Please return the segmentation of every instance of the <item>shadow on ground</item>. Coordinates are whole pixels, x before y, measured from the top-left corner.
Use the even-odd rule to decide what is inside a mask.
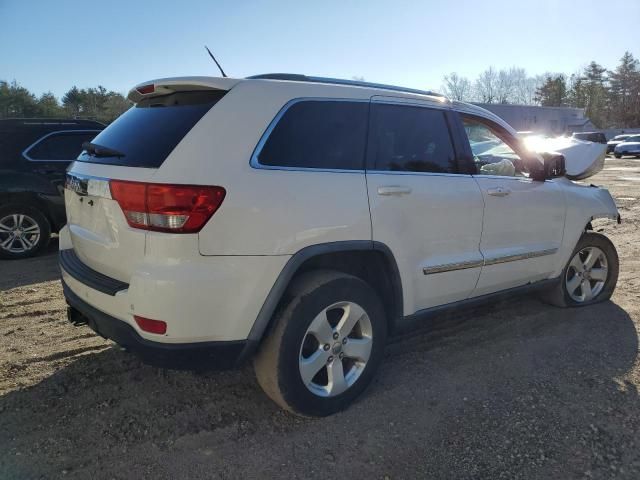
[[[17,260],[0,260],[0,291],[6,291],[18,287],[31,285],[60,278],[60,272],[58,266],[58,238],[52,238],[46,250],[37,257]]]
[[[629,314],[611,302],[582,309],[559,310],[525,297],[505,304],[434,319],[410,335],[397,339],[389,346],[382,371],[363,398],[346,411],[325,419],[299,419],[279,410],[261,392],[248,365],[240,370],[199,374],[152,368],[116,348],[84,355],[35,386],[10,393],[0,398],[0,469],[6,478],[57,477],[96,478],[321,478],[331,477],[380,478],[387,474],[394,478],[637,478],[640,467],[640,402],[635,386],[626,379],[635,365],[638,349],[638,335]]]

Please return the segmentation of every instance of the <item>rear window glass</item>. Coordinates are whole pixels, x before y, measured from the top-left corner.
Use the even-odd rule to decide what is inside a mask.
[[[86,162],[137,167],[158,168],[196,123],[223,97],[226,92],[216,91],[190,91],[176,93],[160,97],[144,99],[128,110],[111,124],[91,142],[96,145],[117,152],[122,155],[110,156],[104,154],[97,156],[83,152],[78,159]]]
[[[29,159],[43,161],[47,160],[60,161],[73,161],[81,152],[83,143],[92,140],[98,132],[82,132],[66,133],[62,132],[52,134],[44,138],[25,153]]]
[[[287,167],[306,168],[360,170],[364,168],[364,157],[368,110],[368,102],[330,101],[314,101],[310,100],[297,102],[288,108],[271,133],[258,156],[259,163],[263,165]]]
[[[370,136],[370,151],[369,168],[373,170],[448,173],[456,173],[456,159],[444,111],[429,108],[408,106],[376,104],[373,108],[373,118]]]

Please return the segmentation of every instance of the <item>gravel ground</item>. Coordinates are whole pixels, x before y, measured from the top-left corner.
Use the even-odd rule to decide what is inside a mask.
[[[640,366],[637,360],[640,317],[640,160],[608,160],[605,170],[590,181],[608,186],[617,200],[624,221],[622,225],[599,224],[617,245],[621,261],[620,279],[612,301],[584,309],[560,310],[526,297],[435,319],[390,344],[382,370],[367,393],[349,410],[325,419],[299,419],[278,409],[261,393],[249,365],[239,370],[198,374],[152,368],[96,336],[86,327],[73,327],[67,321],[56,264],[55,241],[43,257],[17,262],[0,262],[0,478],[7,478],[263,478],[460,478],[465,479],[640,478]]]

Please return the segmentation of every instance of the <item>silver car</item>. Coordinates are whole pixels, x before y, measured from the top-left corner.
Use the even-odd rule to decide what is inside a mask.
[[[617,158],[622,158],[622,156],[628,155],[640,157],[640,135],[634,135],[628,137],[622,142],[615,146],[614,151],[614,156]]]
[[[616,136],[607,142],[607,146],[606,153],[609,154],[613,154],[614,152],[615,146],[616,146],[624,141],[628,138],[634,135],[632,134],[622,134]]]

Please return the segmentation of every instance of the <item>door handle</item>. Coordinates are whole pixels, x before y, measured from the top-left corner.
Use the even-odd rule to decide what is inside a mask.
[[[399,196],[408,194],[412,191],[410,187],[402,186],[380,186],[377,190],[378,194],[385,196]]]
[[[500,197],[504,197],[510,194],[511,192],[512,191],[507,188],[501,187],[497,187],[495,188],[491,188],[487,190],[487,194],[493,196]]]

